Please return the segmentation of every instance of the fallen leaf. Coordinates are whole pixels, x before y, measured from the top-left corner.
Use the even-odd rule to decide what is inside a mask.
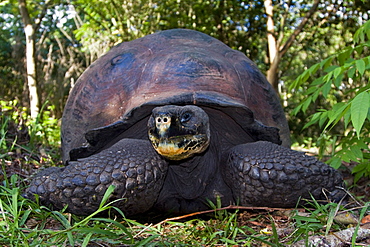
[[[370,215],[366,215],[361,221],[362,224],[370,223]]]

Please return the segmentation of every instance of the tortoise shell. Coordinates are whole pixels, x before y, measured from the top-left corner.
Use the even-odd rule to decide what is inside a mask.
[[[146,131],[146,122],[154,107],[162,105],[185,105],[189,104],[216,109],[226,114],[249,133],[251,137],[250,141],[266,140],[289,147],[289,128],[277,95],[262,73],[258,69],[255,64],[242,53],[234,50],[216,39],[197,31],[181,29],[175,29],[155,33],[136,40],[119,44],[92,64],[81,76],[72,90],[66,104],[62,120],[62,148],[64,161],[73,160],[88,156],[112,145],[120,139],[127,138],[148,139]],[[220,134],[225,130],[219,129]],[[209,121],[218,121],[216,118]],[[227,128],[222,126],[218,128]]]

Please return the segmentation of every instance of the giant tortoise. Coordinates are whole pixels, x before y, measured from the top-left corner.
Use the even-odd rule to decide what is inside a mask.
[[[119,44],[91,65],[78,80],[67,101],[62,120],[62,150],[65,167],[47,168],[36,175],[26,193],[27,197],[32,198],[38,193],[41,203],[59,209],[68,205],[67,211],[78,215],[90,214],[97,209],[105,192],[110,185],[114,185],[115,189],[109,200],[123,199],[114,204],[127,215],[134,215],[150,211],[166,212],[178,214],[207,209],[209,201],[214,202],[219,198],[223,205],[237,204],[247,206],[294,207],[301,198],[337,199],[341,193],[342,177],[336,170],[310,156],[290,149],[289,128],[277,95],[255,64],[243,54],[230,48],[221,42],[207,35],[193,30],[175,29],[160,32],[129,42]]]

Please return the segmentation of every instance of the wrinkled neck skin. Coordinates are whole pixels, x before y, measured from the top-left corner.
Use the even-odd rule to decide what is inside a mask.
[[[200,155],[195,155],[194,157],[181,161],[174,161],[170,162],[167,178],[176,190],[179,195],[185,199],[192,199],[196,198],[200,196],[204,193],[205,189],[210,182],[210,180],[214,178],[218,171],[218,166],[219,158],[214,155],[216,153],[211,149],[214,149],[214,144],[208,148],[206,152]]]
[[[220,164],[222,156],[222,151],[216,141],[217,138],[211,139],[211,143],[207,150],[203,153],[182,161],[170,161],[167,176],[162,191],[161,191],[155,207],[160,211],[178,213],[189,213],[201,210],[206,210],[210,208],[207,203],[207,199],[216,202],[216,197],[220,196],[224,205],[229,205],[232,200],[232,195],[231,191],[224,181],[222,176]]]

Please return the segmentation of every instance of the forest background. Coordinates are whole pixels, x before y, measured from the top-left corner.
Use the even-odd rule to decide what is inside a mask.
[[[240,0],[158,0],[32,0],[1,0],[0,5],[0,100],[1,104],[0,121],[0,156],[4,170],[27,177],[38,167],[60,164],[60,140],[59,127],[64,105],[71,89],[84,70],[98,58],[118,43],[135,39],[157,31],[175,28],[187,28],[197,30],[215,37],[234,49],[242,52],[255,62],[279,94],[290,125],[293,146],[316,153],[335,168],[346,166],[355,176],[353,185],[370,175],[369,152],[370,111],[369,72],[370,64],[369,53],[370,41],[369,3],[365,0],[313,0],[281,1],[269,0],[248,2]],[[31,171],[25,171],[25,164],[32,165]]]

